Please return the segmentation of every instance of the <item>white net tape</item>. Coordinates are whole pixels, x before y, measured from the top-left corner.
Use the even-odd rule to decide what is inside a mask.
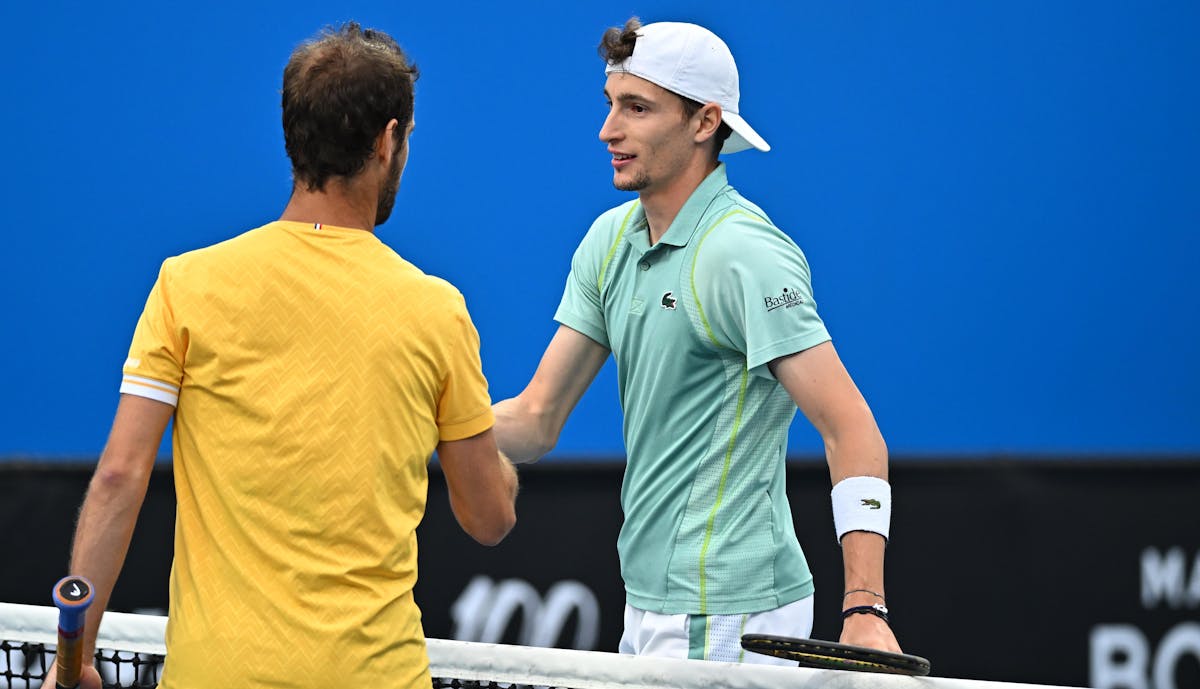
[[[841,671],[638,657],[603,652],[553,649],[432,639],[427,640],[432,676],[472,681],[579,689],[708,689],[714,687],[739,689],[1053,689],[1047,686],[935,677],[913,677]],[[134,653],[163,655],[166,617],[106,612],[101,623],[99,648]],[[51,645],[56,644],[57,610],[52,607],[0,603],[0,640]],[[0,678],[5,674],[4,658],[0,657]]]

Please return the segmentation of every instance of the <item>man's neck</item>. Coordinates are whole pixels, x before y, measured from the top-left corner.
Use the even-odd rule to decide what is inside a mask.
[[[680,211],[692,194],[717,166],[716,161],[705,165],[691,165],[667,186],[657,190],[638,193],[649,225],[649,239],[651,246],[656,245],[665,234]]]
[[[322,191],[309,191],[298,185],[293,190],[292,195],[279,220],[312,223],[370,231],[374,231],[378,199],[369,198],[337,180],[329,180]]]

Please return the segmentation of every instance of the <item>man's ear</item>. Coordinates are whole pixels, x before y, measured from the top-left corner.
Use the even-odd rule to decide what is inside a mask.
[[[714,136],[720,127],[722,120],[722,110],[720,105],[714,102],[710,102],[702,106],[693,116],[693,120],[696,121],[697,126],[694,140],[698,143],[706,141]]]
[[[391,163],[392,157],[401,150],[394,145],[395,139],[395,133],[399,124],[397,119],[392,118],[378,135],[375,142],[374,153],[384,167],[388,167]]]

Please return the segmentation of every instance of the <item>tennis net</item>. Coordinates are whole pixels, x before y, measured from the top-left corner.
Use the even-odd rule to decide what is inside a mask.
[[[434,689],[522,689],[529,687],[552,689],[706,689],[717,687],[732,689],[816,689],[821,686],[842,689],[1052,689],[1044,686],[929,677],[917,678],[843,671],[635,657],[610,653],[427,639]],[[106,688],[131,689],[151,688],[157,685],[166,651],[163,641],[167,618],[158,616],[106,613],[102,619],[96,663]],[[54,659],[58,613],[54,607],[0,603],[0,689],[39,689]]]

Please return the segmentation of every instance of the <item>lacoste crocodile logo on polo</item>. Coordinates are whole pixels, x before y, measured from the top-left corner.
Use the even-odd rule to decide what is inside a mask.
[[[661,305],[663,309],[671,310],[675,310],[677,301],[673,296],[673,291],[668,291],[662,296]]]
[[[872,499],[862,499],[861,502],[863,506],[869,509],[881,509],[881,504],[878,500]]]
[[[767,312],[770,312],[780,308],[790,308],[805,303],[804,299],[797,291],[783,288],[781,294],[777,296],[770,296],[764,297],[764,305]]]

